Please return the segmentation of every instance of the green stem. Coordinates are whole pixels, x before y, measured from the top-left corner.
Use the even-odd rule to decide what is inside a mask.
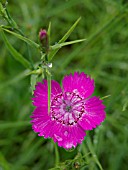
[[[51,97],[51,74],[48,69],[46,69],[47,75],[48,89],[48,114],[50,111],[50,105],[51,101],[50,103]]]
[[[25,42],[27,49],[29,59],[32,69],[34,69],[34,67],[31,55],[28,44]],[[18,28],[14,28],[14,30],[15,30],[21,35],[24,37],[26,37],[22,31],[23,30],[21,30]]]
[[[25,37],[24,32],[23,34],[22,30],[20,30],[17,24],[13,19],[7,9],[6,7],[5,9],[7,17],[5,17],[6,20],[11,27],[14,27],[12,28],[18,32],[18,33],[24,37]],[[27,50],[29,59],[32,69],[34,69],[33,63],[29,48],[28,44],[26,43]]]
[[[18,28],[17,24],[16,23],[12,18],[10,14],[7,9],[6,7],[5,9],[7,16],[8,16],[6,20],[9,22],[12,27],[17,28]]]
[[[55,147],[55,159],[56,157],[55,161],[55,165],[56,167],[59,163],[60,157],[59,159],[59,154],[58,147],[56,143],[54,143]]]

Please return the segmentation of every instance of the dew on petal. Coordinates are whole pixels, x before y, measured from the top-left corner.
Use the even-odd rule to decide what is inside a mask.
[[[69,133],[67,132],[69,131],[65,131],[64,134],[64,136],[68,136]]]
[[[59,136],[55,134],[54,135],[54,136],[58,142],[62,141],[63,139]]]
[[[73,147],[73,144],[72,143],[68,143],[67,141],[66,146],[67,150],[68,149]]]
[[[71,152],[75,149],[76,146],[73,144],[74,143],[70,141],[70,142],[67,141],[65,145],[66,151]]]
[[[72,91],[76,94],[78,94],[79,93],[77,89],[75,89]]]

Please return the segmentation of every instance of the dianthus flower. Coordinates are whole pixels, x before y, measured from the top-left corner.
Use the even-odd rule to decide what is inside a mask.
[[[66,75],[62,81],[62,89],[57,81],[51,80],[51,102],[50,111],[48,114],[48,91],[47,80],[43,80],[43,83],[39,82],[37,84],[34,93],[33,103],[36,107],[31,117],[32,119],[31,121],[33,130],[38,133],[39,136],[44,136],[44,138],[53,138],[54,142],[58,142],[58,146],[68,149],[75,147],[83,141],[86,135],[85,131],[90,130],[101,124],[101,123],[105,118],[105,110],[104,112],[105,107],[99,97],[94,96],[90,97],[94,91],[94,80],[93,80],[83,72],[81,73],[75,72],[74,75],[70,74],[71,75]]]

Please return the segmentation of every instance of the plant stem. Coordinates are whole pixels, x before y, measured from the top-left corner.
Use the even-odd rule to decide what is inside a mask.
[[[8,11],[6,7],[5,8],[5,9],[7,17],[5,17],[5,18],[8,23],[13,29],[14,30],[18,32],[18,33],[24,37],[25,37],[25,36],[21,29],[20,30],[17,24],[13,19]],[[34,67],[32,59],[29,48],[28,44],[26,43],[27,50],[29,59],[32,69],[34,69]]]
[[[56,143],[54,143],[55,149],[55,159],[56,157],[55,161],[55,165],[56,167],[59,163],[60,158],[59,157],[58,147]]]
[[[50,106],[51,100],[50,102],[51,98],[51,74],[48,69],[46,69],[47,77],[48,91],[48,115],[50,111]]]

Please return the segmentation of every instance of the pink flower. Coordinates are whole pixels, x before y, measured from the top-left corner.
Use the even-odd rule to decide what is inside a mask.
[[[47,84],[47,80],[43,80],[43,85],[40,81],[36,86],[36,91],[35,89],[34,93],[33,103],[36,107],[31,117],[32,119],[31,121],[33,130],[39,134],[39,136],[44,136],[44,138],[53,138],[54,142],[58,142],[58,145],[67,149],[75,147],[83,141],[86,135],[85,130],[91,130],[102,123],[105,118],[105,110],[104,112],[105,107],[99,97],[90,97],[94,91],[94,80],[93,80],[83,72],[81,73],[75,72],[74,75],[70,74],[70,75],[65,76],[62,82],[63,88],[61,89],[60,85],[54,80],[51,81],[51,106],[49,115],[48,113],[48,97]]]

